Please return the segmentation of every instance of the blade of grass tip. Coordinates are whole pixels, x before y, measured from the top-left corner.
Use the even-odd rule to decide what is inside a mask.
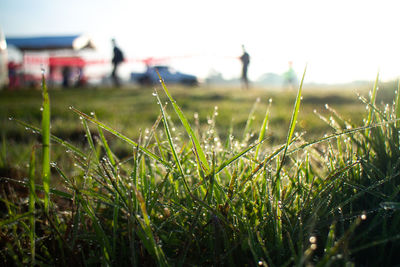
[[[218,173],[228,166],[233,162],[240,158],[240,157],[244,156],[244,155],[255,147],[259,146],[265,139],[258,142],[246,148],[240,152],[229,159],[225,160],[218,168],[215,172],[216,174]]]
[[[246,141],[248,140],[249,136],[250,129],[252,124],[254,120],[254,114],[258,105],[259,101],[260,103],[260,98],[257,98],[250,112],[247,120],[246,123],[245,129],[243,133],[243,140]]]
[[[267,128],[267,126],[269,118],[269,111],[272,103],[272,99],[269,99],[269,104],[264,118],[262,126],[260,130],[260,133],[258,141],[259,143],[257,146],[255,153],[254,159],[256,162],[259,154],[259,152],[261,145],[261,141],[264,139]]]
[[[86,158],[86,154],[80,150],[80,149],[73,145],[51,134],[50,135],[51,140],[52,140],[63,146],[68,150],[73,152],[80,157],[84,159]],[[34,133],[38,133],[41,134],[42,132],[42,130],[32,125],[28,124],[24,122],[14,118],[9,118],[12,120],[16,122],[22,126],[33,131]]]
[[[44,204],[45,212],[48,214],[50,201],[49,197],[50,187],[50,101],[48,92],[45,78],[44,71],[42,71],[42,95],[43,99],[42,114],[42,174],[44,193]]]
[[[190,138],[192,138],[194,144],[195,144],[197,152],[202,163],[202,165],[205,167],[207,174],[210,170],[210,168],[204,153],[196,136],[194,132],[190,126],[186,118],[180,108],[176,103],[176,102],[172,97],[167,88],[161,76],[158,71],[159,70],[156,70],[161,84],[164,91],[167,95],[172,104],[174,109],[182,123],[186,131]]]
[[[277,171],[277,175],[279,178],[281,168],[282,168],[283,163],[286,156],[286,153],[290,143],[291,143],[292,138],[295,128],[299,111],[301,99],[302,90],[304,79],[306,73],[307,65],[304,71],[298,91],[295,103],[288,132],[285,148],[283,152],[282,157],[281,163],[278,168]]]
[[[398,82],[396,93],[395,110],[396,119],[400,119],[400,79]],[[400,122],[398,122],[400,121],[396,122],[396,127],[400,127]]]
[[[114,130],[92,117],[91,117],[84,113],[72,107],[69,108],[79,115],[83,117],[107,131],[124,141],[133,146],[138,148],[151,158],[152,158],[164,165],[165,167],[169,169],[173,169],[171,165],[160,157],[150,151],[144,147],[139,145],[135,142],[129,138],[122,134]]]
[[[91,133],[91,132],[88,125],[86,120],[82,118],[82,121],[84,128],[86,136],[87,139],[91,150],[92,150],[92,153],[89,154],[93,154],[97,163],[99,162],[99,160],[97,156],[96,150],[93,139]]]
[[[31,266],[35,266],[35,213],[34,215],[35,209],[36,196],[35,189],[35,146],[33,146],[31,153],[29,165],[29,210],[30,216],[29,220],[30,226],[29,236],[30,240]]]
[[[104,135],[104,133],[101,127],[99,126],[98,125],[98,130],[100,137],[100,139],[102,143],[106,153],[113,167],[116,168],[116,162],[115,160],[112,152]],[[97,118],[95,114],[94,113],[94,117],[97,121]]]
[[[371,97],[370,102],[372,106],[375,106],[376,95],[377,93],[379,78],[379,72],[378,72],[373,88],[372,94]],[[366,125],[368,125],[367,126],[371,124],[373,117],[373,109],[370,108]]]
[[[174,146],[166,117],[165,115],[164,108],[161,103],[161,101],[157,92],[156,90],[155,93],[154,93],[157,98],[157,101],[160,107],[160,109],[164,126],[164,129],[170,146],[173,156],[176,166],[177,166],[184,183],[184,185],[187,191],[190,193],[190,191],[189,187],[186,182],[184,172],[182,168],[182,166],[177,153]]]

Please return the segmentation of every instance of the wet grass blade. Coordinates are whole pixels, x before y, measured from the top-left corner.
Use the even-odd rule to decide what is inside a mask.
[[[375,106],[375,102],[377,93],[379,78],[379,72],[376,77],[375,84],[374,82],[373,90],[371,95],[370,104],[373,106]],[[368,127],[371,123],[373,118],[373,111],[375,111],[371,108],[370,108],[367,121],[366,124]]]
[[[302,77],[300,85],[298,91],[295,103],[288,132],[285,147],[282,156],[282,158],[276,172],[278,177],[279,177],[281,169],[287,153],[288,148],[291,142],[295,128],[297,121],[297,117],[299,112],[301,100],[302,90],[304,79],[306,73],[306,69],[305,69]]]
[[[160,266],[169,266],[168,262],[165,256],[163,251],[160,247],[156,242],[154,238],[153,231],[152,232],[149,216],[147,212],[146,204],[144,199],[140,192],[135,188],[137,187],[133,187],[134,191],[135,191],[136,197],[140,205],[141,211],[142,211],[143,219],[138,219],[138,221],[142,227],[146,236],[145,237],[142,241],[150,253],[154,253]]]
[[[396,119],[400,119],[400,79],[398,82],[396,93],[395,107],[395,111]],[[397,127],[400,127],[400,122],[398,122],[396,123]]]
[[[42,176],[44,192],[44,205],[45,211],[47,214],[49,210],[50,200],[50,194],[49,196],[50,188],[50,174],[51,176],[50,169],[50,101],[48,92],[44,72],[42,75],[42,95],[43,99],[42,112]]]
[[[261,141],[264,139],[267,128],[267,126],[269,118],[269,112],[271,105],[272,102],[270,98],[270,101],[264,118],[260,132],[258,142],[259,143],[257,146],[255,153],[254,160],[257,161],[261,145]]]
[[[50,136],[51,140],[52,140],[63,146],[68,150],[73,152],[78,156],[84,159],[86,158],[86,154],[80,149],[73,145],[52,134],[50,134]],[[32,132],[37,133],[41,134],[42,132],[42,130],[37,127],[34,126],[14,118],[10,118],[14,121],[24,127],[28,129],[34,131]]]
[[[133,146],[138,148],[151,158],[152,158],[164,165],[167,169],[172,169],[172,167],[169,163],[165,161],[160,157],[143,147],[138,145],[138,144],[129,138],[122,134],[114,130],[92,117],[91,117],[84,113],[72,107],[70,109],[72,110],[79,115],[83,117],[107,131],[124,141]]]
[[[186,189],[190,194],[190,190],[189,187],[186,182],[184,172],[180,161],[177,153],[174,146],[168,124],[168,122],[165,115],[164,108],[161,103],[161,101],[159,97],[157,92],[155,92],[155,96],[156,94],[158,104],[159,104],[165,131],[168,141],[170,147],[175,163],[175,164],[178,168],[179,172],[182,177]]]
[[[260,142],[248,147],[240,152],[229,159],[225,160],[217,169],[215,172],[216,174],[218,173],[228,166],[233,162],[240,158],[240,157],[244,156],[244,155],[255,147],[260,145],[264,140],[260,140],[262,141]]]
[[[201,147],[199,142],[194,132],[190,126],[186,118],[180,108],[176,103],[176,102],[172,97],[167,88],[161,76],[157,71],[160,81],[164,90],[172,104],[175,111],[182,123],[187,133],[191,139],[192,139],[199,157],[203,166],[206,170],[207,174],[210,170],[210,168],[202,148]]]
[[[35,184],[35,145],[32,149],[30,158],[29,167],[29,211],[30,215],[29,222],[30,229],[29,234],[30,244],[31,266],[35,266],[35,205],[36,201]]]
[[[246,141],[247,141],[250,135],[250,131],[252,124],[254,121],[254,115],[257,108],[259,101],[260,103],[260,98],[257,98],[249,114],[243,134],[243,140]]]

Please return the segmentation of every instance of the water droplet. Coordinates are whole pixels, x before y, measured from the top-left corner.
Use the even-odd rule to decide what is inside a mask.
[[[327,104],[325,104],[325,108],[328,109],[329,109],[329,105]]]
[[[309,239],[309,242],[313,244],[316,243],[316,239],[317,240],[315,236],[311,236]]]
[[[367,218],[367,216],[364,212],[361,216],[361,220],[366,220]]]
[[[157,96],[157,93],[155,92],[152,93],[153,96]]]
[[[45,109],[42,107],[40,107],[40,111],[43,111]]]
[[[8,118],[10,121],[14,119],[11,117]]]
[[[263,264],[264,263],[260,260],[258,263],[259,266],[262,266]]]
[[[273,99],[272,101],[272,98],[269,98],[269,103],[272,103]]]
[[[90,112],[90,115],[93,116],[95,115],[95,112]]]

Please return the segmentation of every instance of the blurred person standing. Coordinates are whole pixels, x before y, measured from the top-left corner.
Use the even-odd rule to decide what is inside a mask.
[[[242,85],[243,85],[245,89],[249,89],[249,81],[247,76],[249,63],[250,63],[250,57],[245,48],[243,44],[242,47],[243,53],[239,59],[241,60],[242,64],[242,77],[241,75]]]
[[[288,63],[288,70],[283,74],[284,80],[284,85],[291,90],[296,86],[298,81],[297,78],[296,74],[293,68],[293,63],[294,62],[290,61]]]
[[[113,51],[113,56],[112,60],[113,68],[111,75],[114,85],[114,86],[119,87],[120,85],[120,81],[117,73],[118,67],[124,60],[124,56],[121,50],[117,47],[115,39],[112,39]]]

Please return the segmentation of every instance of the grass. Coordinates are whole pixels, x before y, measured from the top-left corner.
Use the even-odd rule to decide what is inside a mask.
[[[399,248],[400,204],[399,193],[400,169],[399,130],[398,126],[400,93],[393,93],[394,84],[385,84],[383,90],[378,90],[378,77],[370,97],[351,100],[346,91],[337,96],[330,92],[307,91],[302,85],[295,96],[293,92],[267,92],[259,90],[248,92],[203,89],[189,91],[178,88],[169,88],[162,82],[162,92],[141,91],[131,90],[100,90],[80,92],[51,91],[52,120],[34,106],[40,105],[41,97],[34,92],[3,92],[5,107],[15,118],[3,132],[2,148],[0,258],[7,265],[45,265],[180,266],[193,265],[266,266],[393,265],[400,264],[397,254]],[[31,114],[19,113],[9,99],[20,99],[22,93],[25,97],[21,101],[35,111]],[[28,181],[24,179],[23,169],[18,173],[16,166],[24,159],[29,161]],[[256,102],[257,97],[266,94],[274,99],[272,104],[264,97]],[[50,182],[45,177],[47,166],[51,166]],[[52,164],[48,160],[46,148],[51,148]],[[75,96],[85,99],[92,97],[92,101],[79,102]],[[37,133],[26,136],[25,129]],[[80,138],[74,138],[73,131],[78,131]],[[37,148],[39,142],[43,145],[40,152]]]

